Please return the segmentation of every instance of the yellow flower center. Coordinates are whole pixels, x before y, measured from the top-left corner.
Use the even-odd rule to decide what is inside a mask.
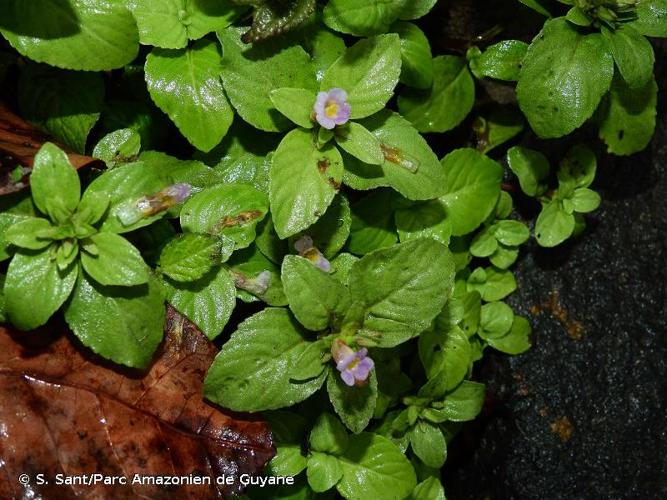
[[[338,115],[339,109],[339,104],[334,101],[328,101],[325,107],[325,113],[328,118],[334,118]]]

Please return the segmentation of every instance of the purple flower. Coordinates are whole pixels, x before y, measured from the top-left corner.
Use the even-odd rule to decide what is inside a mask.
[[[305,235],[295,242],[294,247],[298,251],[300,256],[309,260],[317,267],[323,271],[330,272],[331,268],[331,264],[318,249],[313,246],[314,244],[312,239],[309,235]]]
[[[315,118],[322,127],[331,130],[337,125],[341,125],[347,122],[350,118],[351,110],[349,103],[347,101],[347,94],[345,90],[338,88],[334,88],[326,92],[319,92],[314,107]]]
[[[363,348],[356,352],[352,349],[340,339],[336,339],[332,347],[332,354],[333,358],[336,362],[336,367],[341,374],[341,378],[347,386],[363,385],[367,382],[369,374],[374,367],[374,362],[368,355],[368,350]]]

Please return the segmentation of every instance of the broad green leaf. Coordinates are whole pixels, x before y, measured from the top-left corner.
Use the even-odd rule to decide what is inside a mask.
[[[275,476],[296,476],[307,467],[307,459],[302,453],[302,442],[306,432],[307,420],[299,414],[285,411],[264,412],[263,417],[270,425],[277,454],[267,466],[266,473]]]
[[[55,260],[51,258],[51,251],[46,251],[26,253],[16,253],[9,265],[4,286],[5,312],[9,320],[13,325],[22,330],[31,330],[46,323],[49,318],[60,308],[70,295],[75,284],[78,272],[78,265],[71,265],[63,271],[59,270]]]
[[[315,223],[325,212],[339,190],[343,172],[342,159],[337,149],[332,146],[319,150],[315,147],[310,133],[302,129],[295,129],[286,135],[273,156],[270,174],[270,202],[274,226],[279,237],[285,238],[303,230]]]
[[[402,63],[400,81],[410,87],[427,89],[431,87],[433,80],[433,66],[431,48],[428,39],[421,29],[412,23],[406,22],[397,22],[391,26],[391,31],[397,33],[400,38]]]
[[[641,151],[647,147],[653,135],[655,129],[658,86],[655,79],[651,78],[642,88],[632,89],[619,79],[615,78],[606,104],[602,107],[600,115],[600,138],[604,140],[607,145],[608,152],[618,155],[628,155]]]
[[[430,467],[439,468],[443,466],[447,457],[447,446],[444,435],[436,425],[420,420],[410,432],[410,441],[412,449],[420,460]]]
[[[235,249],[247,248],[255,239],[257,225],[268,213],[268,201],[265,195],[251,186],[243,184],[222,184],[207,189],[195,195],[185,203],[181,211],[181,226],[186,231],[222,236],[232,239],[235,244]]]
[[[439,200],[432,200],[414,206],[409,208],[400,209],[395,212],[395,222],[401,242],[419,238],[431,238],[448,246],[452,230],[451,224],[446,214],[446,210],[444,204]]]
[[[309,484],[313,491],[317,493],[326,491],[335,486],[342,476],[343,472],[341,465],[337,457],[323,453],[315,452],[308,459],[307,479]]]
[[[45,143],[35,156],[33,169],[30,178],[31,191],[34,203],[41,212],[47,214],[53,222],[64,222],[76,209],[80,199],[81,190],[78,174],[63,151],[52,143]]]
[[[297,359],[308,346],[305,332],[285,309],[267,308],[245,320],[222,348],[209,370],[204,387],[205,396],[215,403],[227,408],[238,411],[258,411],[290,406],[307,398],[321,387],[324,381],[326,370],[319,377],[303,382],[291,381],[289,375]]]
[[[147,56],[145,67],[146,82],[151,97],[158,107],[168,115],[191,144],[203,151],[209,151],[220,142],[229,129],[233,119],[233,111],[226,98],[220,78],[221,56],[218,45],[214,41],[202,40],[183,50],[155,49]]]
[[[491,302],[486,304],[482,305],[481,310],[479,335],[486,340],[490,338],[498,338],[503,336],[509,332],[512,326],[514,319],[514,314],[511,308],[506,304],[502,302]]]
[[[86,278],[85,273],[80,273],[75,289],[65,311],[65,318],[69,326],[82,343],[98,354],[117,363],[136,368],[146,368],[150,363],[154,352],[162,340],[165,315],[163,299],[161,288],[153,277],[144,285],[133,287],[104,287]]]
[[[333,455],[342,455],[347,450],[349,441],[348,434],[344,427],[336,417],[330,413],[323,413],[318,419],[311,432],[309,438],[310,449],[316,451]]]
[[[446,500],[444,488],[437,477],[430,477],[416,485],[409,499],[410,500]]]
[[[487,339],[488,344],[495,349],[508,354],[515,355],[522,353],[529,349],[531,345],[530,340],[531,327],[527,319],[520,316],[515,316],[510,331],[505,335],[499,338],[493,337]]]
[[[135,160],[141,148],[141,135],[133,129],[125,128],[110,133],[106,135],[98,142],[93,151],[92,156],[100,159],[104,161],[108,168],[113,168],[121,164]]]
[[[11,246],[11,244],[6,237],[6,233],[9,228],[33,217],[28,215],[4,212],[0,212],[0,261],[4,261],[14,254],[14,250]],[[28,199],[31,199],[28,193]]]
[[[229,28],[218,34],[223,47],[222,74],[225,90],[232,104],[243,120],[261,130],[277,132],[292,128],[292,122],[276,109],[270,98],[270,91],[281,88],[302,88],[315,92],[317,88],[315,72],[308,54],[299,45],[281,49],[272,44],[248,46],[240,41],[241,28]]]
[[[84,152],[88,135],[100,116],[104,99],[104,81],[100,73],[66,71],[42,65],[31,64],[22,69],[18,87],[18,96],[22,117],[38,125],[78,153]]]
[[[108,0],[71,0],[65,1],[41,0],[1,0],[0,9],[3,13],[0,23],[0,31],[13,47],[23,55],[35,61],[67,69],[91,71],[100,71],[120,68],[129,63],[136,57],[139,48],[137,28],[133,16],[127,9],[124,2]]]
[[[149,279],[148,268],[144,262],[138,250],[124,238],[116,234],[104,232],[92,235],[89,239],[96,250],[95,255],[85,251],[86,245],[81,253],[81,262],[86,273],[101,285],[110,286],[129,286],[145,284]]]
[[[471,351],[470,344],[466,335],[458,326],[452,326],[446,330],[436,329],[422,333],[419,338],[419,356],[429,380],[440,374],[444,375],[447,389],[452,389],[460,383],[468,372],[471,361]]]
[[[199,39],[208,33],[226,28],[241,13],[241,9],[235,7],[227,0],[129,0],[128,5],[136,19],[141,43],[167,49],[179,49],[187,46],[188,40]]]
[[[475,89],[474,82],[466,63],[465,59],[456,56],[444,55],[433,58],[433,87],[429,90],[406,89],[399,97],[398,104],[400,113],[421,132],[445,132],[451,130],[461,123],[472,109],[475,97]]]
[[[600,194],[588,188],[580,188],[575,190],[571,200],[575,211],[581,213],[587,213],[593,211],[599,207],[601,200]]]
[[[270,91],[270,97],[271,101],[277,110],[296,124],[305,128],[313,128],[313,123],[311,116],[316,99],[316,93],[310,90],[297,88],[280,88]]]
[[[319,377],[326,368],[325,364],[330,358],[330,354],[328,353],[327,342],[324,338],[316,341],[309,343],[308,347],[304,350],[297,360],[293,369],[290,373],[290,378],[295,381],[304,381]]]
[[[410,3],[406,0],[366,0],[362,2],[355,0],[330,0],[324,9],[324,23],[330,28],[337,31],[358,36],[367,36],[381,34],[387,32],[391,24],[399,17],[405,4]]]
[[[478,78],[488,77],[501,80],[512,81],[517,81],[520,73],[522,61],[525,56],[529,46],[523,42],[515,40],[506,40],[489,47],[483,52],[473,57],[470,61],[470,68],[473,74]]]
[[[164,247],[160,255],[159,266],[160,271],[173,280],[183,282],[194,281],[204,276],[220,259],[221,243],[217,237],[200,234],[182,234]]]
[[[354,433],[357,434],[364,430],[368,425],[373,416],[377,400],[378,393],[377,388],[377,379],[375,371],[372,370],[368,378],[368,383],[362,386],[356,386],[349,387],[343,382],[337,369],[331,367],[327,381],[327,391],[332,405],[337,414],[348,429]]]
[[[467,283],[467,289],[469,292],[477,290],[485,301],[492,301],[501,300],[516,290],[517,284],[513,274],[509,271],[489,267],[484,269],[479,268],[469,276]]]
[[[283,260],[281,275],[285,292],[289,302],[290,308],[300,323],[310,330],[317,331],[323,330],[330,326],[337,325],[344,315],[350,304],[347,289],[334,278],[313,265],[309,260],[298,256],[289,255]]]
[[[640,33],[646,36],[653,37],[667,37],[667,0],[641,0],[637,2],[636,11],[638,19],[628,24]]]
[[[434,198],[444,193],[446,181],[444,169],[424,138],[412,127],[410,123],[399,115],[388,110],[384,110],[360,122],[366,128],[372,132],[380,142],[384,157],[382,165],[371,165],[344,154],[345,170],[343,180],[346,185],[358,190],[367,190],[385,186],[391,187],[407,198],[413,200],[425,200]]]
[[[325,257],[331,258],[337,254],[344,245],[350,235],[351,221],[351,213],[349,203],[347,199],[343,194],[336,196],[324,215],[314,224],[305,230],[303,234],[310,236],[313,241],[313,246],[323,253]],[[298,239],[295,235],[294,239]]]
[[[399,19],[404,20],[414,20],[424,16],[434,7],[438,0],[411,0],[403,3],[404,5],[399,14]]]
[[[557,200],[553,200],[544,204],[535,224],[535,236],[540,246],[547,247],[553,247],[563,242],[571,236],[575,227],[575,219],[573,215],[568,213],[563,209],[562,202]]]
[[[172,306],[189,319],[210,339],[217,337],[227,323],[236,303],[236,288],[228,270],[223,267],[217,267],[210,271],[200,279],[186,283],[166,282],[167,299]]]
[[[392,246],[398,239],[394,222],[393,212],[391,208],[392,194],[390,190],[377,190],[353,204],[351,208],[352,212],[350,235],[347,248],[352,253],[358,255],[364,255],[375,250]]]
[[[350,438],[350,444],[347,451],[340,459],[343,470],[343,476],[336,487],[339,493],[348,500],[367,498],[377,499],[394,498],[406,498],[417,484],[414,469],[398,447],[386,438],[372,433],[362,433]]]
[[[536,134],[542,138],[556,138],[568,134],[579,127],[592,116],[605,93],[609,90],[614,72],[613,56],[609,53],[605,39],[599,34],[583,34],[575,27],[562,18],[546,21],[542,31],[533,41],[524,59],[517,88],[517,96],[519,104]]]
[[[345,52],[346,48],[344,40],[338,35],[318,23],[312,25],[314,29],[310,31],[308,36],[302,42],[312,56],[312,61],[316,69],[318,82],[320,80],[327,69]]]
[[[431,239],[416,239],[368,254],[354,264],[350,272],[350,291],[354,303],[363,309],[360,333],[371,338],[381,347],[393,347],[417,335],[428,327],[431,321],[441,310],[453,288],[454,263],[450,252],[444,245]]]
[[[355,122],[349,122],[345,127],[341,127],[337,132],[335,136],[336,143],[345,151],[362,162],[374,165],[382,165],[385,160],[382,145],[377,137],[360,124]]]
[[[441,162],[445,171],[446,179],[446,194],[439,199],[445,204],[452,226],[452,234],[456,236],[467,234],[479,226],[489,215],[495,206],[499,195],[503,169],[498,163],[469,147],[451,152]]]
[[[545,181],[549,173],[549,161],[541,152],[519,146],[514,146],[508,150],[507,155],[508,164],[510,168],[518,178],[522,190],[525,194],[535,197],[540,196],[545,193],[548,187]]]
[[[602,34],[606,39],[617,66],[623,78],[630,88],[644,87],[653,76],[653,68],[655,61],[655,54],[649,41],[630,26],[622,25],[613,31],[602,26]]]
[[[348,99],[351,109],[351,119],[357,119],[367,117],[383,109],[390,98],[399,79],[401,68],[400,40],[397,34],[386,34],[359,41],[347,49],[324,74],[320,83],[321,90],[327,91],[333,88],[343,88],[348,94]]]
[[[523,244],[529,239],[530,235],[528,228],[526,225],[518,221],[512,220],[500,220],[494,226],[494,234],[498,241],[503,244],[509,246],[517,246]]]
[[[473,420],[479,413],[484,402],[485,388],[484,384],[468,381],[463,381],[459,387],[458,387],[446,397],[442,411],[450,421],[459,422]]]
[[[18,221],[8,227],[4,234],[4,240],[8,243],[24,249],[35,250],[40,250],[45,248],[52,243],[52,238],[44,237],[44,232],[51,233],[55,228],[47,219],[35,217],[21,217]]]

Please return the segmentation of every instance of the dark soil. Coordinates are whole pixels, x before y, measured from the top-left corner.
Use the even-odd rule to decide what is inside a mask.
[[[627,158],[601,156],[595,187],[604,198],[600,210],[588,218],[588,228],[578,240],[552,250],[531,247],[525,252],[515,270],[520,289],[508,300],[515,309],[530,318],[533,326],[533,348],[523,355],[511,358],[500,354],[487,355],[476,378],[488,384],[488,403],[480,420],[467,426],[462,434],[451,443],[450,460],[443,473],[448,499],[564,499],[571,500],[667,499],[667,128],[666,99],[662,94],[655,137],[646,152]],[[667,43],[656,43],[657,77],[663,95],[667,90]]]

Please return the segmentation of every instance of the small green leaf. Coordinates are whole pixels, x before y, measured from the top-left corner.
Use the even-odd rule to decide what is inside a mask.
[[[47,251],[15,254],[9,265],[4,286],[5,310],[6,314],[13,325],[22,330],[31,330],[46,323],[49,318],[60,308],[70,295],[75,284],[78,272],[78,266],[72,265],[64,270],[60,270],[51,255],[51,251]]]
[[[507,160],[510,168],[518,178],[521,188],[527,195],[535,197],[541,196],[546,191],[548,187],[545,181],[549,173],[549,161],[541,152],[519,146],[516,146],[509,149],[507,153]]]
[[[488,257],[494,253],[498,249],[499,244],[491,228],[485,228],[474,237],[470,245],[470,253],[476,257]]]
[[[340,377],[340,373],[335,368],[331,368],[327,381],[327,391],[331,402],[337,414],[348,429],[357,434],[364,430],[368,425],[373,416],[377,400],[378,393],[377,388],[377,379],[375,371],[372,370],[368,378],[368,383],[362,386],[347,386]]]
[[[113,168],[120,164],[129,162],[134,160],[139,153],[141,146],[141,135],[133,129],[127,128],[117,130],[106,135],[99,141],[93,150],[92,156],[100,159],[104,161],[108,168]]]
[[[390,26],[398,17],[401,13],[406,0],[366,0],[362,3],[355,0],[330,0],[324,10],[324,23],[333,30],[357,36],[366,36],[375,35],[387,32]]]
[[[536,221],[535,228],[536,239],[540,246],[547,247],[553,247],[561,243],[567,239],[573,234],[575,226],[575,219],[573,215],[567,213],[564,209],[561,201],[553,200],[544,205]]]
[[[156,280],[151,277],[147,284],[135,287],[104,287],[87,278],[85,273],[80,273],[75,289],[65,311],[65,318],[69,326],[82,343],[98,354],[117,363],[136,368],[146,368],[150,363],[154,352],[162,340],[165,315],[163,299],[161,288]]]
[[[461,123],[472,109],[475,97],[475,88],[473,79],[463,58],[445,55],[433,58],[433,87],[429,90],[416,90],[408,89],[399,96],[398,104],[400,113],[421,132],[445,132],[451,130]]]
[[[502,244],[499,244],[497,249],[493,254],[488,257],[492,265],[500,269],[507,269],[517,260],[519,253],[519,249],[514,247],[509,247]]]
[[[167,298],[170,304],[194,323],[209,339],[213,339],[219,335],[227,323],[236,303],[236,288],[228,270],[223,267],[217,267],[210,271],[200,279],[186,283],[166,283]]]
[[[144,284],[149,280],[148,269],[138,250],[123,237],[112,233],[105,233],[92,234],[90,241],[97,247],[97,254],[94,255],[84,250],[81,254],[81,262],[85,271],[99,284],[107,286],[130,286]]]
[[[600,195],[596,192],[587,188],[580,188],[575,190],[571,199],[575,211],[581,213],[587,213],[593,211],[599,207],[601,200]]]
[[[510,220],[500,220],[494,226],[494,234],[497,240],[501,243],[508,246],[517,246],[523,244],[529,239],[530,235],[529,229],[525,224],[518,221]]]
[[[400,40],[397,34],[386,34],[359,41],[347,49],[324,74],[320,85],[322,90],[327,91],[333,88],[343,88],[348,94],[348,99],[351,109],[351,119],[357,119],[367,117],[383,109],[390,98],[399,79],[401,67]]]
[[[478,291],[485,301],[492,301],[501,300],[516,290],[517,284],[513,274],[510,271],[497,269],[489,267],[484,269],[480,268],[476,269],[469,277],[467,283],[467,291]]]
[[[439,468],[443,466],[447,457],[447,446],[444,435],[438,427],[428,422],[419,421],[410,432],[410,440],[411,446],[414,452],[420,460],[430,467]]]
[[[354,122],[350,122],[344,127],[340,128],[335,137],[337,144],[348,153],[363,162],[372,165],[382,165],[385,160],[380,141],[361,124]]]
[[[454,391],[448,394],[445,400],[442,412],[448,419],[455,422],[459,422],[473,420],[480,412],[484,401],[485,389],[484,384],[468,381],[463,381]]]
[[[564,195],[561,191],[587,187],[594,181],[597,165],[597,160],[594,152],[588,147],[582,144],[577,144],[571,148],[561,162],[557,174],[559,185],[559,195]]]
[[[230,339],[223,347],[211,366],[205,380],[204,391],[206,397],[215,403],[227,408],[238,411],[258,411],[290,406],[307,398],[321,387],[324,381],[326,371],[319,377],[302,382],[290,381],[290,374],[300,355],[308,346],[305,332],[285,309],[267,308],[245,320],[232,335]]]
[[[486,304],[482,305],[481,310],[479,335],[486,340],[490,338],[500,338],[509,332],[514,320],[514,315],[512,309],[506,304],[502,302],[491,302]]]
[[[399,19],[404,20],[413,20],[421,18],[431,11],[437,2],[437,0],[412,0],[408,1],[405,1],[399,15]]]
[[[313,123],[311,116],[316,99],[316,94],[311,90],[295,88],[281,88],[270,91],[270,98],[275,108],[297,125],[308,129],[313,127]]]
[[[182,234],[164,247],[160,255],[159,266],[162,273],[174,280],[184,282],[194,281],[204,276],[220,259],[221,244],[218,238],[200,234]]]
[[[653,37],[667,37],[667,1],[663,0],[642,0],[636,4],[636,13],[638,17],[635,21],[628,23],[640,33],[646,36]]]
[[[350,299],[346,288],[335,279],[316,267],[309,260],[297,256],[289,255],[284,258],[281,272],[284,289],[292,311],[298,320],[307,328],[314,331],[323,330],[329,326],[339,324],[350,305]]]
[[[452,389],[457,386],[468,372],[471,361],[471,353],[470,344],[466,335],[458,326],[453,325],[446,329],[440,328],[422,333],[419,338],[419,356],[428,378],[433,378],[440,374],[444,375],[447,389]],[[440,320],[436,319],[436,324]]]
[[[416,485],[409,499],[410,500],[446,500],[444,488],[437,477],[430,477]]]
[[[302,231],[317,221],[325,212],[339,190],[343,171],[342,159],[337,149],[331,146],[318,150],[313,143],[311,135],[307,130],[295,129],[285,136],[273,157],[270,174],[270,202],[274,225],[279,237],[284,238]]]
[[[46,219],[34,217],[27,217],[12,225],[5,231],[4,238],[7,242],[18,247],[31,250],[37,250],[44,249],[52,243],[53,238],[44,237],[43,234],[51,231],[56,228]]]
[[[477,136],[477,149],[482,153],[486,154],[501,145],[512,139],[522,132],[524,128],[524,120],[520,111],[514,107],[505,105],[499,105],[493,107],[489,114],[485,117],[479,116],[473,123],[473,129]]]
[[[421,29],[412,23],[406,22],[397,22],[391,26],[391,31],[397,33],[400,37],[402,64],[400,79],[401,82],[411,87],[425,89],[430,88],[433,82],[433,66],[431,48],[428,39]]]
[[[234,253],[227,263],[231,271],[238,289],[237,293],[238,297],[247,302],[259,299],[272,306],[286,306],[288,303],[285,295],[280,277],[280,269],[275,263],[269,260],[255,246]]]
[[[331,258],[339,252],[349,237],[351,225],[351,215],[349,203],[347,199],[344,195],[338,194],[325,213],[316,223],[305,230],[303,234],[307,235],[313,239],[313,246],[322,252],[326,258]]]
[[[655,55],[650,42],[633,28],[627,25],[622,25],[613,31],[603,26],[602,33],[609,45],[610,49],[621,75],[630,88],[644,87],[653,76],[653,68],[655,61]]]
[[[446,187],[448,192],[439,198],[445,205],[452,224],[452,234],[457,236],[467,234],[476,228],[490,215],[496,204],[499,195],[503,169],[497,162],[470,148],[454,150],[441,161],[447,177]]]
[[[302,451],[302,443],[305,435],[307,422],[306,419],[297,413],[282,411],[273,411],[271,412],[266,412],[262,415],[270,425],[277,454],[267,466],[267,474],[275,476],[296,476],[307,467],[307,460]]]
[[[478,78],[488,77],[501,80],[510,81],[518,81],[522,61],[525,56],[529,46],[523,42],[515,40],[506,40],[489,47],[479,55],[474,57],[470,61],[470,68],[473,74]]]
[[[323,413],[314,425],[309,438],[310,449],[315,451],[338,456],[343,454],[347,450],[349,441],[348,435],[344,427],[336,417],[329,413]]]
[[[308,464],[307,475],[308,483],[314,492],[319,493],[324,492],[335,486],[342,476],[343,470],[337,457],[323,453],[314,452],[308,459]]]
[[[33,170],[30,176],[30,183],[33,200],[38,209],[43,213],[47,214],[52,221],[59,222],[64,222],[76,209],[80,199],[80,183],[78,175],[65,153],[52,143],[45,143],[35,156]]]
[[[495,349],[510,355],[516,355],[524,352],[530,348],[530,338],[531,329],[530,324],[527,319],[520,316],[515,316],[509,333],[501,337],[493,337],[486,339],[489,345]]]

